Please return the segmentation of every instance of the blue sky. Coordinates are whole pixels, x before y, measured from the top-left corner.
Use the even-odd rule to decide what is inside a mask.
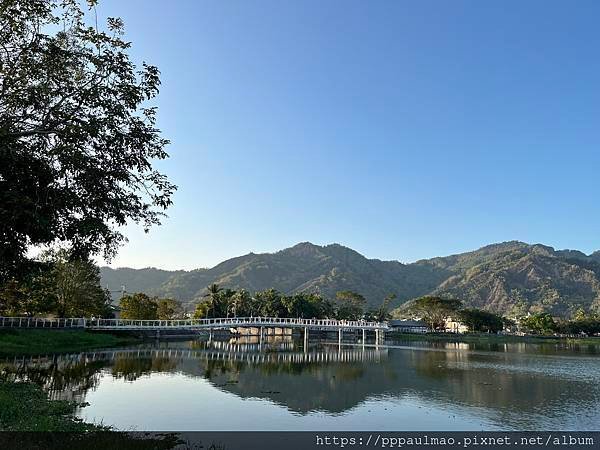
[[[596,1],[320,1],[197,1],[103,0],[98,7],[99,17],[119,16],[124,19],[134,59],[159,65],[164,86],[158,99],[160,127],[171,141],[169,160],[158,165],[179,187],[165,224],[146,235],[138,227],[125,228],[129,241],[111,266],[190,268],[211,266],[227,258],[249,252],[275,251],[302,241],[344,244],[372,258],[409,261],[474,249],[489,243],[515,239],[590,252],[600,248],[600,181],[600,57],[600,3]]]

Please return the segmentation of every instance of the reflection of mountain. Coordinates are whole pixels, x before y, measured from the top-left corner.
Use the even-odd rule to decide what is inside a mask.
[[[557,418],[564,413],[564,405],[569,405],[576,415],[581,408],[593,410],[600,400],[600,394],[597,383],[600,377],[591,373],[593,366],[590,360],[589,375],[596,379],[595,384],[590,380],[568,379],[551,376],[533,376],[527,365],[533,368],[541,362],[531,355],[521,356],[532,360],[524,363],[524,370],[498,371],[496,366],[514,364],[516,355],[507,353],[480,354],[463,351],[434,351],[390,349],[387,357],[378,364],[341,364],[307,367],[299,374],[281,367],[272,370],[267,366],[253,366],[215,375],[210,379],[214,384],[243,398],[267,398],[301,414],[319,410],[328,413],[341,413],[355,407],[367,399],[376,397],[415,398],[446,407],[450,411],[456,408],[481,408],[483,414],[508,427],[535,429],[539,414]],[[484,361],[489,367],[475,369],[471,366]]]
[[[598,360],[593,356],[571,357],[521,353],[510,347],[505,351],[470,351],[467,344],[438,344],[431,348],[406,347],[390,348],[320,346],[304,350],[291,341],[278,341],[258,349],[256,345],[231,342],[196,343],[180,343],[74,356],[63,356],[34,361],[0,365],[0,372],[5,376],[28,378],[53,391],[62,389],[67,398],[73,392],[84,393],[96,385],[100,373],[132,382],[143,376],[158,372],[180,373],[188,377],[208,379],[214,388],[234,394],[241,398],[263,398],[284,406],[299,415],[319,411],[328,414],[340,414],[356,407],[368,399],[379,398],[411,399],[452,411],[476,408],[479,415],[505,428],[534,429],[542,423],[541,418],[554,418],[557,424],[562,417],[581,417],[589,423],[600,404],[600,377],[596,369]]]

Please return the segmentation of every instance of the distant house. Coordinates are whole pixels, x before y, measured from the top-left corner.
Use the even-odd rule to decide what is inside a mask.
[[[428,331],[428,327],[425,322],[416,320],[391,320],[387,322],[389,326],[393,331],[395,331],[410,333],[424,333]]]
[[[465,333],[469,331],[469,328],[461,322],[451,317],[447,317],[445,323],[445,330],[446,332],[457,333]]]

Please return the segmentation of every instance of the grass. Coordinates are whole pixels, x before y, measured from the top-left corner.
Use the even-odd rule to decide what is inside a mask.
[[[104,426],[84,422],[74,416],[78,403],[61,400],[49,400],[45,392],[39,387],[31,383],[0,383],[0,448],[36,448],[68,450],[73,449],[104,449],[108,448],[129,449],[170,449],[182,442],[176,435],[171,433],[148,435],[141,433],[121,433]]]
[[[34,355],[50,353],[62,353],[132,344],[139,341],[131,336],[119,336],[108,334],[88,332],[81,330],[23,330],[0,330],[0,357],[23,355]]]
[[[44,391],[39,387],[30,383],[10,383],[0,382],[0,422],[0,430],[5,431],[57,431],[84,432],[106,430],[103,427],[83,422],[73,416],[77,405],[76,403],[60,400],[50,401]]]
[[[50,400],[47,394],[41,387],[29,382],[8,382],[0,380],[0,440],[0,448],[39,448],[64,450],[85,448],[96,449],[116,448],[147,449],[165,449],[172,448],[180,441],[174,434],[154,435],[145,435],[141,433],[121,433],[100,424],[87,423],[76,417],[76,408],[86,405],[64,400]],[[82,330],[67,331],[55,330],[1,330],[0,335],[0,356],[68,352],[131,344],[139,341],[129,336],[119,336],[86,332]],[[9,432],[20,432],[15,434]]]
[[[21,448],[59,448],[63,450],[71,448],[116,448],[152,449],[172,448],[178,440],[171,434],[156,436],[143,436],[116,432],[109,427],[85,422],[76,417],[75,413],[80,404],[63,400],[50,400],[46,392],[35,383],[2,381],[0,376],[0,432],[48,432],[21,434],[0,433],[0,448],[13,448],[14,444],[19,444]],[[86,351],[87,350],[127,345],[141,341],[129,335],[118,335],[88,332],[84,330],[49,330],[5,329],[0,331],[0,357]]]
[[[394,332],[386,334],[387,338],[397,339],[407,341],[433,341],[487,343],[508,343],[512,342],[543,343],[553,344],[560,343],[569,343],[587,345],[600,345],[600,338],[589,337],[585,338],[564,338],[552,336],[516,336],[512,335],[478,334],[426,333],[421,334],[415,333],[409,333]]]

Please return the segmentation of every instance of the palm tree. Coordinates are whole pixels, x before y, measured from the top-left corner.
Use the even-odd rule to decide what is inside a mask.
[[[251,296],[245,289],[241,289],[241,290],[233,293],[230,300],[229,308],[235,317],[241,314],[246,316],[250,307]]]
[[[211,309],[214,315],[215,303],[216,297],[217,297],[219,293],[223,290],[217,283],[214,283],[208,286],[207,287],[207,293],[203,297],[208,298],[211,306],[209,309],[210,311]],[[208,309],[207,312],[208,314]]]

